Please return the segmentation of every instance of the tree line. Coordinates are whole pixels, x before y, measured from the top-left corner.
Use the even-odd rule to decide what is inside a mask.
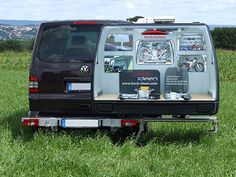
[[[236,50],[236,28],[230,27],[225,27],[223,28],[216,28],[212,31],[211,31],[214,44],[216,48],[221,48],[231,50]]]
[[[214,44],[216,48],[220,48],[230,50],[236,50],[236,28],[230,27],[224,27],[222,28],[216,28],[213,30],[211,32]],[[0,40],[0,52],[5,51],[22,51],[26,50],[31,51],[33,48],[34,43],[34,39],[22,40],[16,40],[13,39],[9,40]]]
[[[21,40],[11,39],[9,40],[0,40],[0,52],[7,51],[17,51],[15,52],[27,51],[25,50],[31,51],[33,48],[34,43],[34,39]]]

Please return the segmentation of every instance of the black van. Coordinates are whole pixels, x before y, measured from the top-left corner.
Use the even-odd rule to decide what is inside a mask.
[[[214,130],[217,130],[217,118],[209,116],[218,113],[219,97],[219,85],[217,59],[209,28],[206,24],[198,23],[167,23],[135,24],[123,21],[63,21],[61,22],[49,22],[41,24],[34,47],[29,79],[29,95],[30,109],[29,116],[22,119],[24,125],[30,126],[61,127],[65,128],[110,127],[115,128],[140,125],[140,132],[144,129],[144,122],[153,121],[201,121],[210,121],[214,123]]]
[[[97,46],[102,25],[107,24],[126,24],[129,22],[121,21],[97,21],[69,21],[47,22],[41,24],[38,33],[34,47],[29,79],[29,101],[30,115],[39,114],[49,114],[53,113],[53,115],[78,114],[92,114],[91,110],[92,90],[92,82],[93,70],[92,68],[93,62],[96,56]],[[76,87],[80,87],[79,91]]]

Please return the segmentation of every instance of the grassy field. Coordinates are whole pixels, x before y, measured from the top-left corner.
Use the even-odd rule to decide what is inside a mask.
[[[135,176],[133,177],[153,176],[236,176],[236,85],[236,52],[219,50],[217,52],[219,61],[221,84],[221,95],[220,110],[218,114],[219,120],[219,133],[214,135],[206,134],[211,125],[203,123],[152,123],[150,133],[141,139],[141,144],[137,146],[131,138],[127,139],[123,144],[118,144],[113,141],[113,137],[108,133],[99,131],[95,133],[90,130],[73,130],[54,132],[40,130],[33,133],[30,128],[22,126],[21,117],[26,115],[28,110],[27,94],[28,94],[28,68],[30,57],[29,52],[17,53],[0,53],[0,152],[0,177],[11,176],[78,176]]]

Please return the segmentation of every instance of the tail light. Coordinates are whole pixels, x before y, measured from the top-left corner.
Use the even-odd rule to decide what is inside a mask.
[[[29,93],[39,93],[39,79],[35,76],[29,76]]]
[[[149,31],[145,31],[141,34],[144,35],[167,35],[168,33],[169,32],[158,30],[147,30]]]
[[[94,21],[76,21],[74,22],[73,23],[73,24],[80,25],[91,25],[98,24]]]
[[[39,119],[32,118],[31,120],[31,118],[27,118],[23,120],[23,124],[26,126],[39,126]]]
[[[121,126],[124,127],[130,127],[135,126],[139,123],[138,122],[137,120],[121,120]]]

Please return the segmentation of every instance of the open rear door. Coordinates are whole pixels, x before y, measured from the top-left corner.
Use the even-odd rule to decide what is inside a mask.
[[[104,27],[99,45],[97,62],[95,63],[94,84],[94,97],[96,110],[101,113],[112,114],[143,114],[147,115],[174,114],[179,114],[183,115],[190,114],[215,114],[218,110],[218,84],[217,65],[213,47],[208,28],[203,24],[144,24],[134,25],[108,26]]]

